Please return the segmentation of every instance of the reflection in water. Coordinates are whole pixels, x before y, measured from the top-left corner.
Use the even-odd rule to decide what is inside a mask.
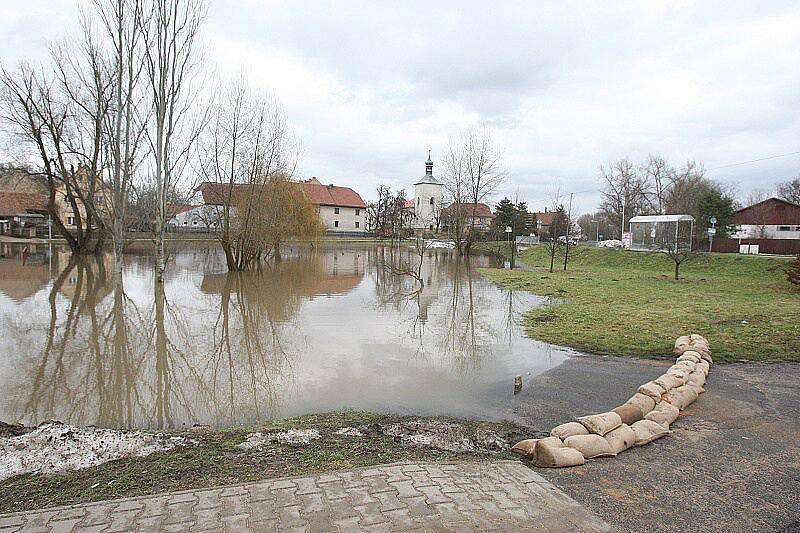
[[[294,249],[280,262],[252,272],[225,273],[223,256],[212,248],[184,247],[173,250],[163,284],[155,282],[152,257],[146,252],[127,255],[122,276],[109,276],[105,258],[71,258],[63,253],[35,256],[23,267],[12,249],[0,255],[0,353],[8,354],[0,363],[0,419],[32,424],[48,419],[111,427],[168,427],[196,423],[227,425],[347,407],[387,411],[492,416],[499,399],[505,402],[514,374],[539,373],[563,361],[565,354],[523,336],[518,315],[538,302],[534,297],[503,290],[480,277],[476,270],[492,261],[484,256],[466,261],[447,250],[428,250],[420,255],[413,249],[355,245]],[[400,272],[410,264],[415,268],[413,277]]]

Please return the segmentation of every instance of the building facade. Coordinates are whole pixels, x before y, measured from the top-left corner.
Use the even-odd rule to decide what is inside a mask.
[[[742,239],[777,239],[800,240],[800,206],[786,200],[778,198],[771,198],[737,211],[732,220],[737,226],[737,230],[731,237]]]
[[[334,234],[364,234],[366,230],[366,204],[358,193],[347,187],[336,186],[332,184],[325,185],[315,177],[294,184],[302,189],[304,196],[314,205],[327,232]],[[204,224],[207,229],[215,228],[215,217],[216,209],[225,204],[227,184],[204,182],[197,189],[198,195],[196,199],[201,205],[192,206],[191,210],[177,214],[172,222],[176,227],[185,226],[182,222],[193,221],[188,223],[196,225]],[[247,185],[234,185],[233,195],[235,196],[247,190]]]

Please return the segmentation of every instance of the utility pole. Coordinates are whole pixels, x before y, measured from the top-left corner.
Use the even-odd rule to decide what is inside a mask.
[[[564,271],[568,270],[567,269],[568,259],[569,255],[571,227],[572,223],[571,214],[571,208],[573,196],[573,193],[570,193],[569,207],[567,213],[567,223],[565,233],[565,250],[564,267]]]

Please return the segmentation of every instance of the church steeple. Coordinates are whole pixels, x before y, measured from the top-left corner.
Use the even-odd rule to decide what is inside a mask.
[[[429,148],[429,153],[428,158],[426,162],[426,176],[432,176],[433,160],[432,162],[431,155],[431,151]]]

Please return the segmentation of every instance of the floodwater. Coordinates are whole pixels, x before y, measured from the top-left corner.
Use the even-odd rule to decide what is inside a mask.
[[[512,401],[514,375],[521,374],[527,379],[565,361],[568,352],[525,337],[519,322],[521,313],[542,302],[535,296],[503,289],[478,275],[478,267],[497,266],[494,259],[481,255],[465,260],[446,249],[426,250],[422,263],[414,250],[364,244],[299,247],[288,251],[281,261],[247,273],[227,273],[223,255],[215,245],[181,245],[171,249],[164,283],[154,283],[153,260],[147,247],[127,253],[122,277],[111,275],[111,257],[75,259],[61,249],[49,254],[47,245],[30,245],[24,265],[20,247],[0,243],[0,421],[34,424],[53,419],[82,426],[159,428],[201,424],[223,426],[346,408],[398,413],[439,414],[493,419]],[[407,272],[418,272],[423,286]]]

